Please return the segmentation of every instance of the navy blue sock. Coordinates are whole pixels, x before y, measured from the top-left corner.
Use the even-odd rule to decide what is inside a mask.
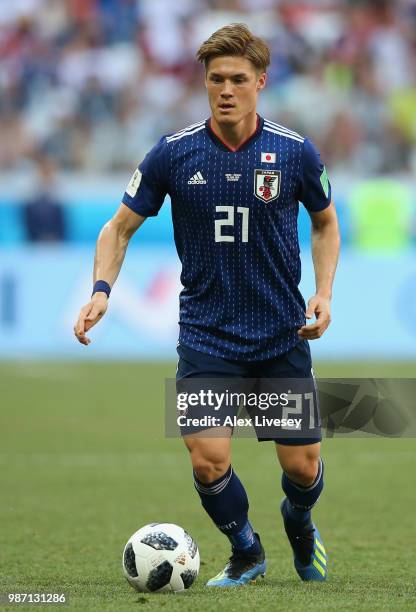
[[[201,483],[194,474],[194,483],[201,500],[202,505],[215,524],[228,538],[232,545],[233,549],[255,554],[260,551],[259,542],[248,519],[249,504],[246,492],[240,480],[230,466],[224,475],[209,484]]]
[[[321,458],[319,464],[318,473],[316,478],[312,485],[305,487],[295,483],[283,471],[282,478],[282,488],[286,495],[289,502],[286,507],[287,511],[287,516],[295,522],[305,524],[311,522],[311,510],[317,501],[323,489],[324,483],[323,475],[324,473],[324,465]]]

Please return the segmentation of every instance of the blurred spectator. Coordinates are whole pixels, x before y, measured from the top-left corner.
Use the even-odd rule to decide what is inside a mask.
[[[55,185],[55,176],[56,170],[54,162],[47,156],[41,155],[38,159],[38,178],[39,182],[32,197],[24,204],[23,209],[24,221],[28,240],[32,242],[56,242],[65,240],[65,228],[63,208],[62,204],[59,199]]]
[[[0,129],[0,171],[20,169],[36,150],[48,151],[64,170],[101,171],[130,170],[163,133],[172,132],[208,114],[203,87],[203,70],[195,64],[194,54],[201,41],[227,22],[244,21],[257,33],[268,40],[272,54],[268,85],[261,97],[260,110],[265,116],[310,135],[321,149],[329,167],[356,174],[412,172],[416,165],[416,0],[197,0],[12,0],[0,0]]]

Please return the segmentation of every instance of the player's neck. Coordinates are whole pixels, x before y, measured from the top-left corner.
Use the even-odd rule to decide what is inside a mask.
[[[232,126],[218,123],[212,115],[210,119],[210,125],[211,129],[214,133],[226,146],[232,150],[236,150],[254,134],[258,128],[259,118],[255,112],[253,115],[250,115],[237,124]]]

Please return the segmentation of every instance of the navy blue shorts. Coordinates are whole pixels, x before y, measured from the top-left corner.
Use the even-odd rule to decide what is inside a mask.
[[[227,392],[234,383],[234,391],[241,391],[244,383],[250,383],[250,387],[246,389],[247,393],[254,392],[258,398],[261,393],[278,395],[285,385],[290,387],[290,402],[285,405],[278,405],[272,409],[246,408],[259,441],[273,440],[278,443],[289,445],[308,445],[322,441],[318,400],[312,367],[310,349],[307,341],[303,340],[285,354],[276,358],[255,362],[231,360],[209,355],[179,344],[177,350],[179,358],[176,376],[177,395],[207,387],[208,383],[215,382],[216,389],[225,390],[225,383],[220,379],[226,379]],[[298,417],[295,426],[273,429],[274,434],[270,435],[271,429],[260,425],[269,416],[290,419]],[[187,419],[207,414],[208,410],[199,405],[187,406],[184,414]],[[179,423],[182,436],[209,429],[210,425],[188,428],[184,419]],[[222,413],[234,418],[239,414],[239,406],[231,405]],[[196,379],[207,379],[199,384]]]

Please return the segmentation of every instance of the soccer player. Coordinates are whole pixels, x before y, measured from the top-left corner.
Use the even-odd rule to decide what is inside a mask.
[[[256,114],[257,94],[266,86],[269,47],[243,24],[231,24],[218,30],[198,48],[197,59],[205,65],[205,83],[212,116],[161,139],[138,167],[128,185],[118,212],[102,229],[97,244],[94,271],[94,286],[91,301],[83,307],[73,331],[84,346],[91,342],[85,333],[105,315],[111,290],[120,270],[129,240],[148,217],[156,216],[167,194],[171,199],[175,242],[182,265],[177,383],[196,378],[303,378],[313,386],[309,340],[320,338],[330,323],[330,304],[339,248],[338,224],[326,171],[316,147],[306,137]],[[233,552],[223,571],[207,582],[211,586],[233,586],[247,583],[266,572],[265,550],[248,517],[248,500],[244,487],[231,465],[231,428],[222,436],[185,435],[184,439],[192,461],[195,488],[208,515],[230,542]],[[281,506],[284,526],[293,551],[295,569],[302,580],[321,581],[327,577],[327,556],[319,533],[310,516],[323,488],[323,463],[320,457],[320,428],[316,425],[312,435],[304,430],[274,440],[282,471],[282,486],[285,496]],[[298,288],[301,276],[297,229],[299,201],[307,208],[312,221],[312,251],[317,289],[306,307]],[[305,320],[315,317],[308,326]]]

